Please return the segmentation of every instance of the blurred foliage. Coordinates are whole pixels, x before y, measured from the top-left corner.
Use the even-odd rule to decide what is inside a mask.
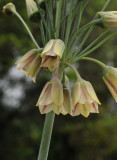
[[[0,60],[0,105],[1,109],[0,116],[0,160],[36,160],[38,153],[38,149],[41,139],[42,132],[44,121],[44,116],[39,113],[38,109],[35,105],[39,95],[45,83],[49,79],[50,75],[49,72],[40,73],[36,85],[31,82],[28,82],[24,77],[20,79],[16,79],[12,76],[8,78],[9,71],[14,64],[15,59],[19,56],[22,55],[34,47],[35,47],[29,37],[26,31],[15,16],[9,17],[5,16],[2,12],[2,8],[9,0],[5,0],[0,2],[0,55],[1,53]],[[76,117],[64,116],[56,116],[55,121],[52,138],[49,157],[48,159],[53,160],[87,160],[106,160],[117,160],[117,110],[116,105],[110,94],[102,82],[102,70],[98,66],[91,62],[82,61],[78,63],[80,73],[84,79],[91,81],[97,93],[102,104],[100,108],[99,107],[100,113],[99,115],[94,114],[89,116],[89,118],[87,119],[81,116]],[[90,55],[108,64],[116,65],[117,60],[116,49],[117,51],[116,40],[116,36],[107,42],[93,54]],[[101,9],[106,0],[90,0],[83,15],[82,20],[82,25],[90,21],[94,17],[95,13]],[[24,97],[21,99],[19,107],[13,108],[12,106],[12,102],[10,107],[4,104],[3,100],[5,93],[8,93],[8,96],[11,97],[14,88],[19,86],[23,86]],[[17,1],[15,0],[11,0],[16,5],[18,12],[23,16],[39,44],[40,40],[40,32],[37,24],[32,23],[28,21],[27,16],[24,0]],[[84,47],[86,47],[97,36],[104,30],[97,27],[95,27],[90,37],[87,41]],[[112,0],[107,10],[116,10],[116,1]],[[74,76],[72,72],[69,72],[68,76],[74,81]],[[4,88],[2,84],[6,85]],[[8,86],[11,90],[10,93]],[[6,97],[6,101],[8,100]]]

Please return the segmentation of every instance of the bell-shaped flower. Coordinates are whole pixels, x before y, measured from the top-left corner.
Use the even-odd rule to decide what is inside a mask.
[[[27,13],[30,20],[34,22],[39,22],[40,18],[41,18],[40,15],[37,5],[34,0],[26,0]],[[42,13],[42,10],[41,11]]]
[[[34,82],[36,82],[36,77],[40,69],[41,59],[40,54],[39,54],[37,49],[33,49],[31,50],[22,57],[21,59],[16,62],[17,66],[17,70],[22,71],[24,71],[25,72],[27,77],[32,77]]]
[[[97,14],[100,18],[103,17],[103,21],[102,19],[101,24],[103,27],[110,28],[116,28],[117,26],[117,11],[106,11],[104,12],[98,12]]]
[[[52,72],[57,66],[57,65],[63,54],[65,47],[65,46],[62,40],[58,39],[53,39],[48,42],[43,50],[43,52],[41,54],[42,60],[41,67],[47,68],[48,69]]]
[[[73,88],[73,95],[72,99],[73,103],[73,111],[72,115],[75,116],[81,114],[86,117],[88,117],[90,113],[99,113],[98,108],[98,104],[100,104],[100,103],[92,86],[90,82],[83,80],[81,80],[76,83],[75,84]]]
[[[103,79],[106,85],[114,98],[117,103],[117,68],[109,67],[107,67],[107,69],[104,74]]]
[[[40,106],[39,107],[41,114],[43,114],[47,113],[51,111],[55,112],[56,114],[60,114],[62,109],[63,103],[63,87],[59,79],[58,78],[54,78],[49,82],[47,83],[43,89],[38,101],[36,105],[36,106]]]
[[[6,4],[3,8],[3,13],[6,15],[14,15],[12,14],[16,12],[16,8],[14,4],[13,3],[10,3]]]

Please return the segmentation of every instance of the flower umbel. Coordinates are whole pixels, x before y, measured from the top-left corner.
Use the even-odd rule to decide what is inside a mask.
[[[105,12],[98,12],[97,14],[99,17],[103,17],[102,24],[103,27],[110,28],[116,28],[117,26],[117,11],[107,11]]]
[[[46,45],[42,53],[41,54],[42,60],[41,67],[47,68],[48,69],[52,72],[57,66],[57,64],[61,58],[63,54],[65,47],[65,46],[62,40],[58,39],[53,39],[49,41]]]
[[[107,69],[104,74],[103,79],[106,85],[114,98],[117,103],[117,68],[109,67],[107,67]]]
[[[99,113],[98,108],[98,104],[100,104],[100,103],[92,86],[90,83],[90,82],[84,80],[80,80],[82,81],[77,81],[79,82],[75,83],[73,90],[73,116],[75,116],[81,114],[86,117],[88,117],[90,113]]]
[[[47,83],[43,89],[38,101],[36,105],[37,107],[38,105],[41,113],[42,114],[49,113],[47,112],[53,111],[57,114],[61,114],[60,113],[62,109],[63,101],[63,88],[61,83],[59,79],[58,78],[54,78],[49,82]]]
[[[41,59],[40,54],[37,52],[40,50],[34,49],[31,50],[23,56],[20,60],[16,62],[17,66],[17,70],[22,71],[24,71],[25,72],[27,77],[32,77],[34,82],[36,82],[36,77],[40,69]]]

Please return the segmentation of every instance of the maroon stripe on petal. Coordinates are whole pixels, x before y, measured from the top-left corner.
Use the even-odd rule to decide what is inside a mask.
[[[76,103],[73,113],[74,116],[76,111],[76,110],[79,105],[79,103]]]
[[[106,80],[113,89],[117,95],[117,88],[115,88],[115,87],[111,81],[106,79]]]
[[[47,107],[47,105],[45,105],[42,110],[41,112],[44,113]]]
[[[93,109],[94,107],[95,112],[98,112],[94,103],[92,103]]]

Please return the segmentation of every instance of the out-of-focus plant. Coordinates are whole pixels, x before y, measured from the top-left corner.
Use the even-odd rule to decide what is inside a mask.
[[[30,0],[26,0],[26,4],[28,16],[31,21],[35,23],[39,24],[40,29],[41,33],[41,39],[43,46],[41,47],[36,41],[24,20],[17,11],[14,4],[10,3],[6,4],[3,8],[4,15],[13,15],[17,16],[22,23],[29,34],[30,37],[35,45],[35,47],[27,53],[17,62],[17,69],[25,71],[27,77],[32,77],[34,82],[36,82],[36,77],[40,69],[44,68],[45,71],[48,70],[52,73],[52,78],[45,86],[41,94],[37,103],[42,114],[47,114],[46,117],[38,159],[39,160],[45,160],[47,159],[53,125],[55,113],[59,115],[60,113],[64,115],[69,114],[72,116],[76,116],[80,114],[86,117],[88,117],[90,113],[99,113],[98,106],[100,103],[92,86],[88,81],[82,79],[80,75],[76,69],[72,64],[81,60],[85,60],[92,61],[98,64],[104,70],[104,74],[103,79],[108,88],[112,94],[115,100],[117,101],[117,69],[106,65],[99,60],[87,57],[90,53],[92,53],[111,37],[117,33],[113,28],[117,28],[117,11],[104,11],[111,0],[107,0],[105,4],[101,10],[95,15],[92,21],[85,25],[81,27],[80,24],[82,17],[83,12],[89,1],[90,0],[70,0],[72,1],[64,0],[36,0],[38,1]],[[84,45],[96,24],[106,29],[90,44],[84,49],[82,49]],[[68,78],[66,74],[66,67],[70,67],[73,71],[77,78],[77,81],[74,85],[72,94],[71,90],[70,85],[69,86],[70,77]]]

